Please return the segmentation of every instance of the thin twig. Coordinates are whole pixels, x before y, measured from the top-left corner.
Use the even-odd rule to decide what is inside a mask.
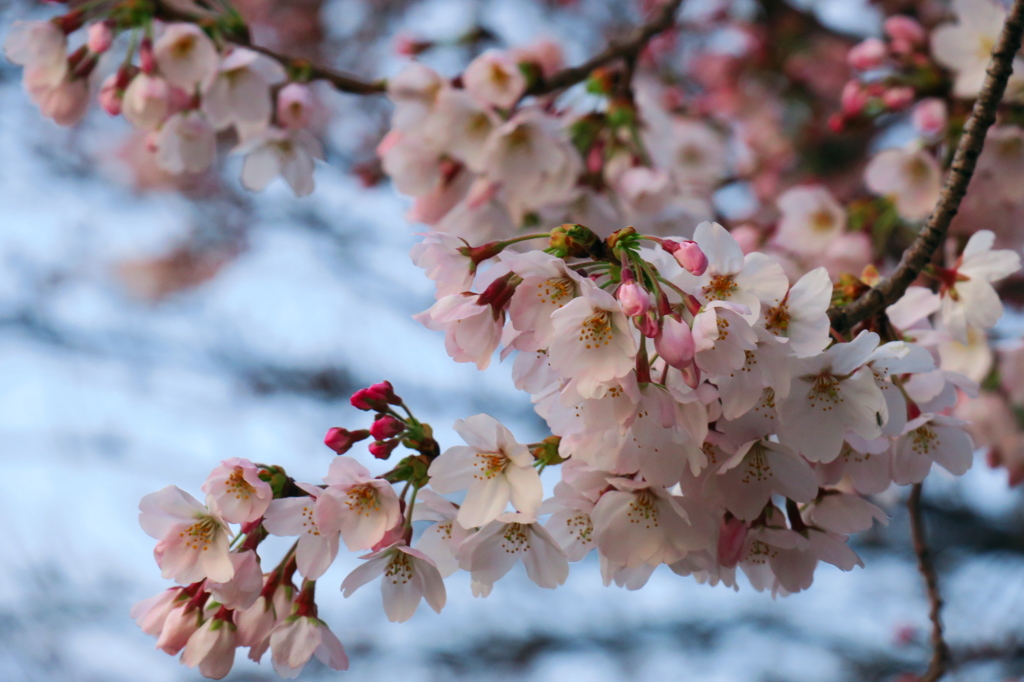
[[[1020,48],[1024,21],[1024,0],[1014,0],[987,68],[985,80],[959,142],[938,202],[926,225],[903,255],[894,274],[870,289],[849,305],[828,310],[832,327],[840,332],[844,332],[900,299],[910,284],[915,280],[942,242],[966,192],[985,141],[986,133],[995,120],[996,111],[1011,73],[1013,57]]]
[[[918,682],[937,682],[948,671],[951,660],[950,649],[944,638],[940,612],[943,604],[938,585],[937,575],[926,540],[924,524],[920,507],[922,484],[913,484],[907,504],[909,514],[914,550],[918,560],[918,568],[924,579],[930,606],[929,616],[932,624],[931,642],[932,654],[927,671],[919,678]]]
[[[582,64],[560,70],[548,78],[540,79],[533,84],[527,94],[538,95],[550,93],[567,88],[584,80],[596,69],[619,59],[636,59],[654,36],[670,28],[673,24],[682,0],[667,0],[650,21],[636,28],[623,40],[610,42],[606,49]]]

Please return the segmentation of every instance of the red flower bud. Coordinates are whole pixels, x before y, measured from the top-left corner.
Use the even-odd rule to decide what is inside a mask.
[[[328,430],[323,443],[340,455],[348,451],[355,443],[370,437],[370,432],[364,429],[355,431],[351,431],[337,427],[333,427]]]
[[[376,441],[383,441],[396,436],[405,431],[406,427],[404,422],[390,415],[384,415],[375,421],[370,428],[370,433]]]
[[[369,451],[375,458],[383,460],[388,458],[399,443],[399,439],[390,439],[392,440],[376,441],[368,446]]]

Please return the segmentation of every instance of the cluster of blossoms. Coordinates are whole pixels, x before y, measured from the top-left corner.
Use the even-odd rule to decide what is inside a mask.
[[[738,571],[756,588],[780,596],[809,588],[820,561],[848,570],[861,563],[846,539],[888,517],[867,498],[892,486],[922,483],[935,463],[955,476],[968,471],[976,443],[1017,482],[1024,480],[1023,351],[1020,343],[994,353],[988,336],[1004,309],[993,285],[1019,271],[1020,254],[995,247],[1024,226],[1024,200],[1016,186],[1024,170],[1024,137],[1018,110],[1003,106],[949,239],[902,299],[848,334],[831,328],[828,310],[857,300],[914,238],[940,198],[943,166],[952,155],[1006,14],[992,0],[955,0],[952,14],[930,27],[909,16],[890,16],[880,36],[838,49],[839,79],[812,61],[787,60],[785,70],[801,91],[821,95],[806,108],[820,129],[805,145],[848,134],[866,150],[873,133],[904,117],[912,123],[909,143],[836,168],[833,177],[797,167],[797,143],[786,127],[807,113],[785,107],[796,93],[780,89],[773,36],[724,9],[694,26],[730,44],[730,54],[689,54],[680,79],[662,67],[674,54],[671,41],[653,42],[624,68],[592,71],[584,98],[560,97],[561,51],[553,42],[481,53],[454,79],[415,61],[386,83],[394,114],[376,153],[398,191],[413,198],[409,219],[431,227],[411,257],[436,285],[436,303],[415,318],[443,335],[449,356],[485,370],[498,352],[551,431],[540,443],[522,443],[488,414],[472,416],[454,426],[466,444],[442,450],[386,381],[355,393],[351,404],[375,415],[367,430],[331,429],[324,442],[337,454],[320,484],[293,481],[280,467],[235,458],[222,463],[204,484],[205,505],[173,486],[143,498],[141,520],[164,576],[179,585],[137,605],[133,615],[161,649],[212,678],[227,675],[239,646],[258,662],[267,651],[280,675],[293,678],[313,655],[334,669],[347,668],[346,651],[317,614],[315,587],[344,545],[366,560],[340,586],[346,596],[379,576],[386,617],[405,622],[424,600],[438,613],[446,603],[445,578],[462,569],[470,574],[473,595],[484,596],[519,562],[540,588],[563,584],[570,566],[596,550],[605,583],[638,589],[662,563],[678,574],[738,589]],[[237,15],[211,15],[200,25],[154,21],[157,3],[126,3],[17,26],[5,42],[8,58],[25,67],[25,87],[44,114],[65,125],[81,119],[90,98],[89,82],[121,34],[127,34],[125,57],[98,89],[101,106],[146,133],[157,164],[171,173],[203,171],[213,163],[218,133],[227,133],[244,153],[242,184],[258,191],[280,174],[300,196],[309,193],[319,146],[310,133],[309,69],[291,68],[231,41],[241,35]],[[388,461],[401,446],[411,451],[384,475],[374,476],[348,452],[367,438],[369,455]],[[299,538],[272,569],[259,553],[269,535]],[[1009,100],[1020,99],[1019,67],[1007,88]],[[541,477],[559,477],[546,500]],[[84,28],[84,44],[69,50],[69,40]]]
[[[250,49],[229,44],[222,36],[231,28],[230,21],[204,29],[193,23],[157,23],[145,4],[122,3],[104,15],[93,17],[79,9],[52,20],[17,23],[4,42],[7,59],[24,67],[24,86],[43,114],[61,125],[75,125],[88,111],[93,74],[116,62],[115,70],[102,81],[97,94],[101,107],[112,116],[122,115],[133,127],[147,135],[146,144],[158,167],[169,174],[201,173],[216,160],[217,135],[231,133],[236,141],[235,151],[245,155],[241,175],[243,186],[259,191],[280,175],[300,197],[313,191],[314,160],[322,157],[321,145],[309,131],[313,98],[298,69],[292,82],[279,62]],[[116,61],[112,54],[121,34],[131,35],[124,56]],[[83,44],[71,50],[70,43],[77,39]]]

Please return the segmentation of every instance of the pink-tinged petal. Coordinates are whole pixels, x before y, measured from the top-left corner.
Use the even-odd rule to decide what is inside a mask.
[[[243,163],[241,174],[241,182],[246,189],[253,191],[262,191],[277,177],[281,169],[279,157],[275,151],[267,147],[259,147],[247,154]]]
[[[543,498],[543,488],[538,471],[531,466],[522,468],[518,466],[510,465],[505,469],[505,475],[510,486],[510,499],[515,509],[520,512],[535,517]]]
[[[276,499],[271,502],[264,516],[263,524],[267,531],[273,535],[288,536],[305,534],[310,528],[312,521],[312,514],[316,501],[310,497],[290,497],[281,499]]]
[[[382,579],[381,590],[385,614],[390,622],[406,622],[414,615],[422,598],[422,592],[418,583],[415,579],[415,570],[412,560],[406,557],[403,563],[393,560],[388,572]]]
[[[569,573],[568,561],[565,554],[547,531],[541,526],[535,524],[530,527],[530,548],[522,558],[528,576],[534,583],[543,588],[552,589],[564,583]]]
[[[391,554],[388,550],[364,557],[366,561],[355,568],[342,582],[341,589],[344,597],[348,598],[359,588],[383,574],[391,558]]]
[[[973,463],[973,455],[974,447],[970,436],[962,428],[934,426],[934,432],[939,440],[934,455],[934,461],[951,473],[957,476],[963,475],[970,469]]]
[[[300,536],[296,553],[296,563],[301,574],[308,580],[315,580],[321,577],[333,562],[339,552],[339,540],[337,534],[318,535],[307,534]]]
[[[714,271],[713,274],[735,274],[743,268],[744,258],[743,252],[740,246],[724,227],[717,223],[705,221],[699,224],[695,230],[693,239],[700,247],[708,259],[710,268]]]
[[[473,446],[453,446],[432,462],[428,471],[431,486],[436,492],[447,494],[467,489],[475,479],[475,470],[472,464],[476,453],[482,451]]]
[[[347,670],[349,666],[349,660],[345,651],[343,645],[336,635],[325,626],[322,627],[321,640],[319,646],[314,650],[314,654],[319,661],[332,670],[339,671]]]
[[[781,446],[773,444],[766,444],[766,456],[774,475],[774,489],[780,494],[798,502],[807,502],[813,499],[817,495],[818,487],[817,480],[813,470],[805,461]]]
[[[347,486],[368,481],[372,479],[370,471],[357,460],[348,456],[337,456],[332,460],[328,470],[328,474],[323,478],[325,484],[338,486]]]
[[[191,522],[198,514],[206,514],[206,509],[201,503],[188,493],[172,485],[143,497],[139,504],[140,514],[139,521],[144,531],[155,539],[160,539],[166,536],[171,529],[183,521]]]
[[[418,550],[406,547],[398,548],[414,558],[413,564],[414,568],[413,579],[422,595],[429,605],[436,613],[440,613],[446,602],[446,589],[440,572],[431,559],[426,555]]]
[[[477,482],[469,488],[465,499],[457,514],[457,521],[464,528],[480,527],[492,521],[505,511],[509,501],[511,492],[509,483],[505,476],[498,475]]]
[[[227,533],[222,530],[216,534],[212,545],[199,551],[199,561],[207,579],[219,583],[229,582],[234,576],[235,568],[229,553],[230,541]]]

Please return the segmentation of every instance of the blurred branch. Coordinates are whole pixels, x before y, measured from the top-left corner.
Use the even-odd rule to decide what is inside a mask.
[[[941,618],[942,598],[939,590],[937,575],[926,540],[923,518],[921,512],[921,500],[922,484],[913,484],[907,504],[909,512],[914,551],[917,557],[919,570],[924,578],[930,605],[929,615],[932,625],[931,643],[932,647],[932,655],[927,671],[919,678],[919,682],[936,682],[943,677],[949,667],[951,657],[949,647],[944,638]]]
[[[563,69],[554,74],[550,78],[540,79],[531,87],[527,94],[538,95],[546,94],[570,87],[586,79],[592,71],[618,59],[624,59],[628,66],[633,63],[654,36],[670,28],[674,24],[675,16],[683,0],[667,0],[650,21],[636,28],[626,39],[619,41],[611,41],[606,49],[580,65]]]
[[[828,310],[832,326],[838,332],[844,332],[899,300],[927,263],[944,240],[949,226],[956,214],[970,182],[988,130],[994,121],[997,107],[1003,96],[1012,68],[1013,57],[1020,48],[1024,22],[1024,0],[1014,0],[987,68],[985,80],[960,139],[937,205],[926,224],[913,243],[904,253],[894,274],[867,291],[847,306]]]

